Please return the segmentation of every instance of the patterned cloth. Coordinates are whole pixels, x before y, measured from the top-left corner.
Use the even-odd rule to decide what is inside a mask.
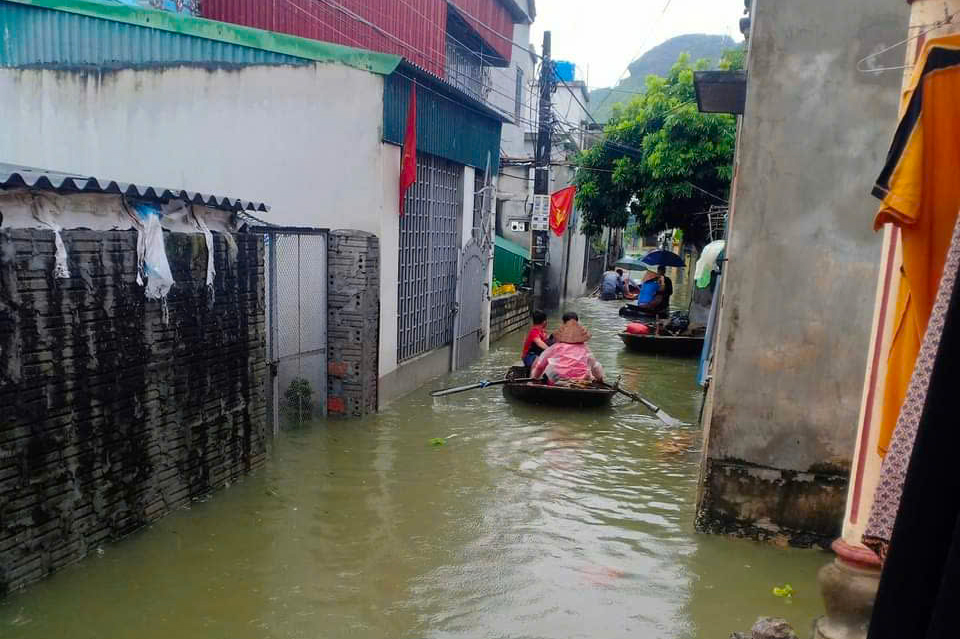
[[[864,545],[872,550],[884,561],[888,553],[890,540],[900,504],[908,468],[930,383],[931,375],[945,325],[945,320],[960,263],[960,217],[954,227],[952,238],[931,316],[892,438],[888,452],[883,461],[880,476],[863,541]]]

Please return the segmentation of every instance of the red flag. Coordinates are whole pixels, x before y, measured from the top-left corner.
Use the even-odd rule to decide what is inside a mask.
[[[411,81],[411,89],[407,117],[407,124],[402,147],[401,165],[399,181],[399,211],[401,218],[404,214],[404,197],[407,190],[416,180],[417,171],[416,162],[416,98],[415,83]]]
[[[576,186],[570,186],[552,194],[550,201],[550,213],[549,220],[550,228],[554,231],[557,236],[562,236],[565,231],[572,211],[576,189]]]

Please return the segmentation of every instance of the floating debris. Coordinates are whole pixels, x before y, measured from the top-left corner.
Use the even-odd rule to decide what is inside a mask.
[[[781,587],[774,587],[772,591],[773,595],[778,597],[791,599],[795,591],[789,583]]]

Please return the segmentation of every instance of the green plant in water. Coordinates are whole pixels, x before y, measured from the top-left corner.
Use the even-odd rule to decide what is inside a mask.
[[[445,445],[446,441],[442,438],[432,438],[429,440],[429,444],[434,447],[437,447]]]
[[[312,390],[309,381],[303,378],[297,377],[290,382],[285,392],[286,408],[292,413],[298,415],[305,415],[311,413],[313,405],[312,396]]]

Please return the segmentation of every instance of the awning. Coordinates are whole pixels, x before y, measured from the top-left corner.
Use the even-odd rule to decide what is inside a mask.
[[[495,238],[495,246],[527,260],[531,259],[529,250],[503,237],[496,235]]]
[[[141,184],[121,182],[99,178],[8,164],[0,162],[0,187],[8,189],[17,188],[26,188],[71,193],[99,193],[121,195],[140,200],[166,202],[178,199],[190,203],[228,211],[238,211],[243,210],[267,212],[270,208],[264,202],[246,201],[229,197]]]

